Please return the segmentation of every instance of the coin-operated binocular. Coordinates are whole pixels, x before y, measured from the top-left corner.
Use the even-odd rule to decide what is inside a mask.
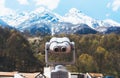
[[[63,64],[71,64],[75,62],[75,46],[74,42],[70,42],[70,40],[66,37],[59,38],[55,37],[51,38],[49,42],[46,42],[45,47],[45,57],[46,63],[50,65]]]

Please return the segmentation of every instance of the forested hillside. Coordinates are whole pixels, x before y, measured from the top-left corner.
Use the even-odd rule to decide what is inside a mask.
[[[97,34],[79,35],[72,34],[70,35],[63,35],[65,34],[60,35],[56,35],[56,37],[62,37],[66,36],[71,39],[70,40],[75,42],[76,60],[75,64],[73,65],[68,65],[68,69],[71,71],[76,72],[83,72],[81,73],[88,72],[99,72],[104,74],[105,75],[113,75],[117,77],[115,78],[120,78],[120,39],[120,35],[111,33],[113,34]],[[30,41],[28,41],[18,32],[14,30],[10,30],[6,28],[4,29],[0,28],[0,71],[18,71],[27,72],[42,71],[43,64],[45,67],[45,58],[44,60],[45,52],[45,43],[51,39],[52,37],[53,36],[49,36],[43,37],[44,38],[39,37],[35,39],[27,39]],[[64,59],[64,56],[63,57]]]
[[[86,35],[59,35],[59,37],[66,36],[69,38],[70,38],[70,40],[75,42],[76,59],[76,63],[73,65],[68,66],[68,70],[69,69],[74,72],[96,72],[103,73],[105,75],[113,75],[119,78],[120,78],[120,67],[119,69],[120,65],[120,35],[112,34],[100,35],[102,34],[90,34]],[[36,52],[36,56],[42,61],[44,61],[44,50],[45,42],[50,40],[51,38],[52,37],[48,36],[42,39],[34,40],[31,44],[32,49]],[[64,56],[63,57],[64,59]]]
[[[29,43],[26,38],[25,38],[18,32],[14,30],[9,30],[8,28],[4,28],[4,29],[0,27],[0,71],[13,71],[28,72],[42,71],[43,65],[40,61],[36,60],[38,59],[34,57],[32,49],[30,47]]]

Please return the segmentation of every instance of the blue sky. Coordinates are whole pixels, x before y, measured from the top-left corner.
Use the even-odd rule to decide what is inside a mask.
[[[68,12],[71,8],[76,8],[81,11],[85,14],[96,19],[103,20],[107,19],[111,19],[116,21],[120,23],[120,0],[0,0],[0,6],[1,12],[0,10],[0,15],[4,15],[10,13],[12,13],[16,11],[32,11],[42,6],[46,7],[46,8],[50,9],[54,12],[59,13],[57,14],[63,15]]]

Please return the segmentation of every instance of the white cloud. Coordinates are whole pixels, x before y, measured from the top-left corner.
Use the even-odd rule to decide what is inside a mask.
[[[116,10],[120,9],[120,0],[112,0],[114,1],[110,2],[107,4],[107,8],[112,8],[113,11],[118,11]]]
[[[14,11],[12,9],[8,8],[5,7],[5,0],[0,0],[0,8],[1,12],[0,10],[0,16],[1,16],[13,13]]]
[[[42,5],[42,6],[46,6],[48,8],[52,10],[56,8],[57,8],[58,5],[60,0],[34,0],[37,6]]]
[[[113,11],[117,11],[120,7],[120,0],[114,0],[113,4],[112,2],[112,7]]]
[[[28,5],[29,4],[28,0],[18,0],[19,3],[23,5]]]
[[[0,7],[3,7],[5,3],[5,0],[0,0]]]

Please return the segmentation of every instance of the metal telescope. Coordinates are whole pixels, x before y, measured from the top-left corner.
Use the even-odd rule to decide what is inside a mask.
[[[65,65],[69,64],[73,64],[75,61],[75,46],[74,42],[72,42],[68,39],[70,38],[64,37],[60,38],[54,37],[52,38],[51,38],[49,42],[46,42],[45,47],[45,58],[46,64],[51,65],[64,64]]]
[[[65,67],[62,65],[66,65],[73,64],[75,61],[75,46],[74,42],[72,42],[68,39],[70,38],[64,37],[60,38],[54,37],[52,38],[51,38],[49,42],[46,42],[45,47],[45,58],[46,64],[55,66],[56,65],[55,69],[52,70],[50,76],[50,78],[69,78],[69,74],[67,73],[69,73]]]

